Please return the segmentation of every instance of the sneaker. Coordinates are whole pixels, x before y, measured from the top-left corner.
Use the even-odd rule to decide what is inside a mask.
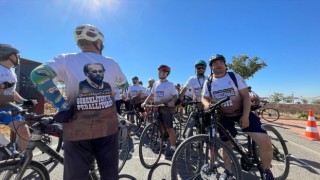
[[[170,160],[171,160],[174,154],[175,150],[174,150],[170,148],[170,149],[166,151],[165,155],[165,159]]]
[[[272,173],[270,169],[266,169],[264,173],[264,180],[274,180],[273,174]]]
[[[223,173],[219,176],[219,180],[232,180],[233,178],[233,173],[231,173],[227,170],[225,170],[224,173]]]

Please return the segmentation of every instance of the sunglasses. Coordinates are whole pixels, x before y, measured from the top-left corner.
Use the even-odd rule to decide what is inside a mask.
[[[204,70],[207,68],[202,66],[200,67],[196,67],[197,70],[202,70],[200,69]]]

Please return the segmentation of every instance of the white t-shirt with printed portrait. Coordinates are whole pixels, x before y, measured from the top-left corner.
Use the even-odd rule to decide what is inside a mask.
[[[67,102],[76,109],[76,118],[71,120],[71,122],[64,124],[63,129],[64,133],[63,134],[65,140],[74,141],[98,138],[112,135],[118,132],[118,117],[115,106],[115,85],[121,86],[127,83],[127,79],[116,61],[110,58],[91,52],[83,52],[79,53],[61,54],[45,64],[49,66],[57,73],[56,80],[60,80],[64,82],[66,91]],[[104,68],[104,72],[99,72],[100,76],[103,76],[102,82],[103,86],[99,88],[91,86],[88,80],[90,74],[98,74],[97,70],[89,72],[86,72],[87,65]]]
[[[160,80],[159,80],[155,82],[151,91],[151,95],[152,93],[154,96],[154,103],[157,104],[166,104],[171,100],[174,95],[178,95],[176,90],[175,87],[174,83],[168,81],[164,82],[160,82]]]
[[[238,91],[248,87],[247,86],[245,80],[239,75],[235,73],[234,73],[237,80],[238,88],[236,86],[231,78],[227,73],[224,77],[218,78],[212,78],[211,89],[212,98],[214,103],[219,101],[221,99],[229,96],[230,100],[224,103],[218,112],[223,115],[228,117],[237,116],[242,114],[242,110],[243,104],[242,99]],[[205,83],[202,95],[207,97],[211,97],[208,90],[208,85],[207,87],[208,82],[211,78],[209,78]]]

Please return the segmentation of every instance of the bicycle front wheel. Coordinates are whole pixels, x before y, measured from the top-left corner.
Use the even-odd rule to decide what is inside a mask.
[[[142,132],[139,144],[139,158],[142,165],[146,168],[151,168],[155,166],[158,162],[161,156],[162,151],[163,147],[163,138],[161,138],[161,132],[158,126],[154,123],[147,125],[147,127]]]
[[[278,111],[279,110],[277,110],[273,108],[265,108],[267,109],[263,109],[261,112],[261,115],[263,119],[269,122],[271,122],[275,121],[279,119],[280,115]]]
[[[119,162],[118,171],[120,174],[120,170],[121,171],[129,156],[130,150],[130,136],[128,135],[123,141],[119,142]]]
[[[238,160],[234,153],[227,144],[218,139],[215,143],[214,153],[211,153],[210,148],[209,136],[204,134],[196,135],[187,139],[179,146],[174,154],[172,161],[171,172],[171,177],[173,180],[182,179],[219,179],[219,176],[227,169],[233,173],[235,179],[242,180],[242,171]],[[213,158],[213,162],[209,159]]]
[[[3,180],[15,179],[17,175],[21,170],[22,165],[20,159],[9,159],[11,160],[1,161],[0,164],[0,179]],[[21,179],[24,180],[36,179],[37,180],[49,180],[50,178],[48,171],[44,165],[40,163],[35,161],[31,161]]]
[[[273,149],[273,158],[271,164],[271,170],[276,180],[283,180],[287,178],[289,171],[290,164],[289,159],[289,155],[287,147],[284,140],[280,134],[275,128],[270,125],[266,124],[263,125],[263,126],[267,132],[268,136],[270,137]]]

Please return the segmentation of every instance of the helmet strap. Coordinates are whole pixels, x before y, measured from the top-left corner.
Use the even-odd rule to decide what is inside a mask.
[[[97,42],[95,43],[94,44],[94,45],[96,49],[97,51],[98,49],[100,56],[102,53],[103,48],[104,49],[103,43],[101,41],[101,48],[100,50],[97,44],[99,43]]]
[[[14,68],[15,67],[19,65],[18,62],[18,58],[17,56],[17,61],[15,63],[11,58],[10,56],[9,59],[12,63]]]

